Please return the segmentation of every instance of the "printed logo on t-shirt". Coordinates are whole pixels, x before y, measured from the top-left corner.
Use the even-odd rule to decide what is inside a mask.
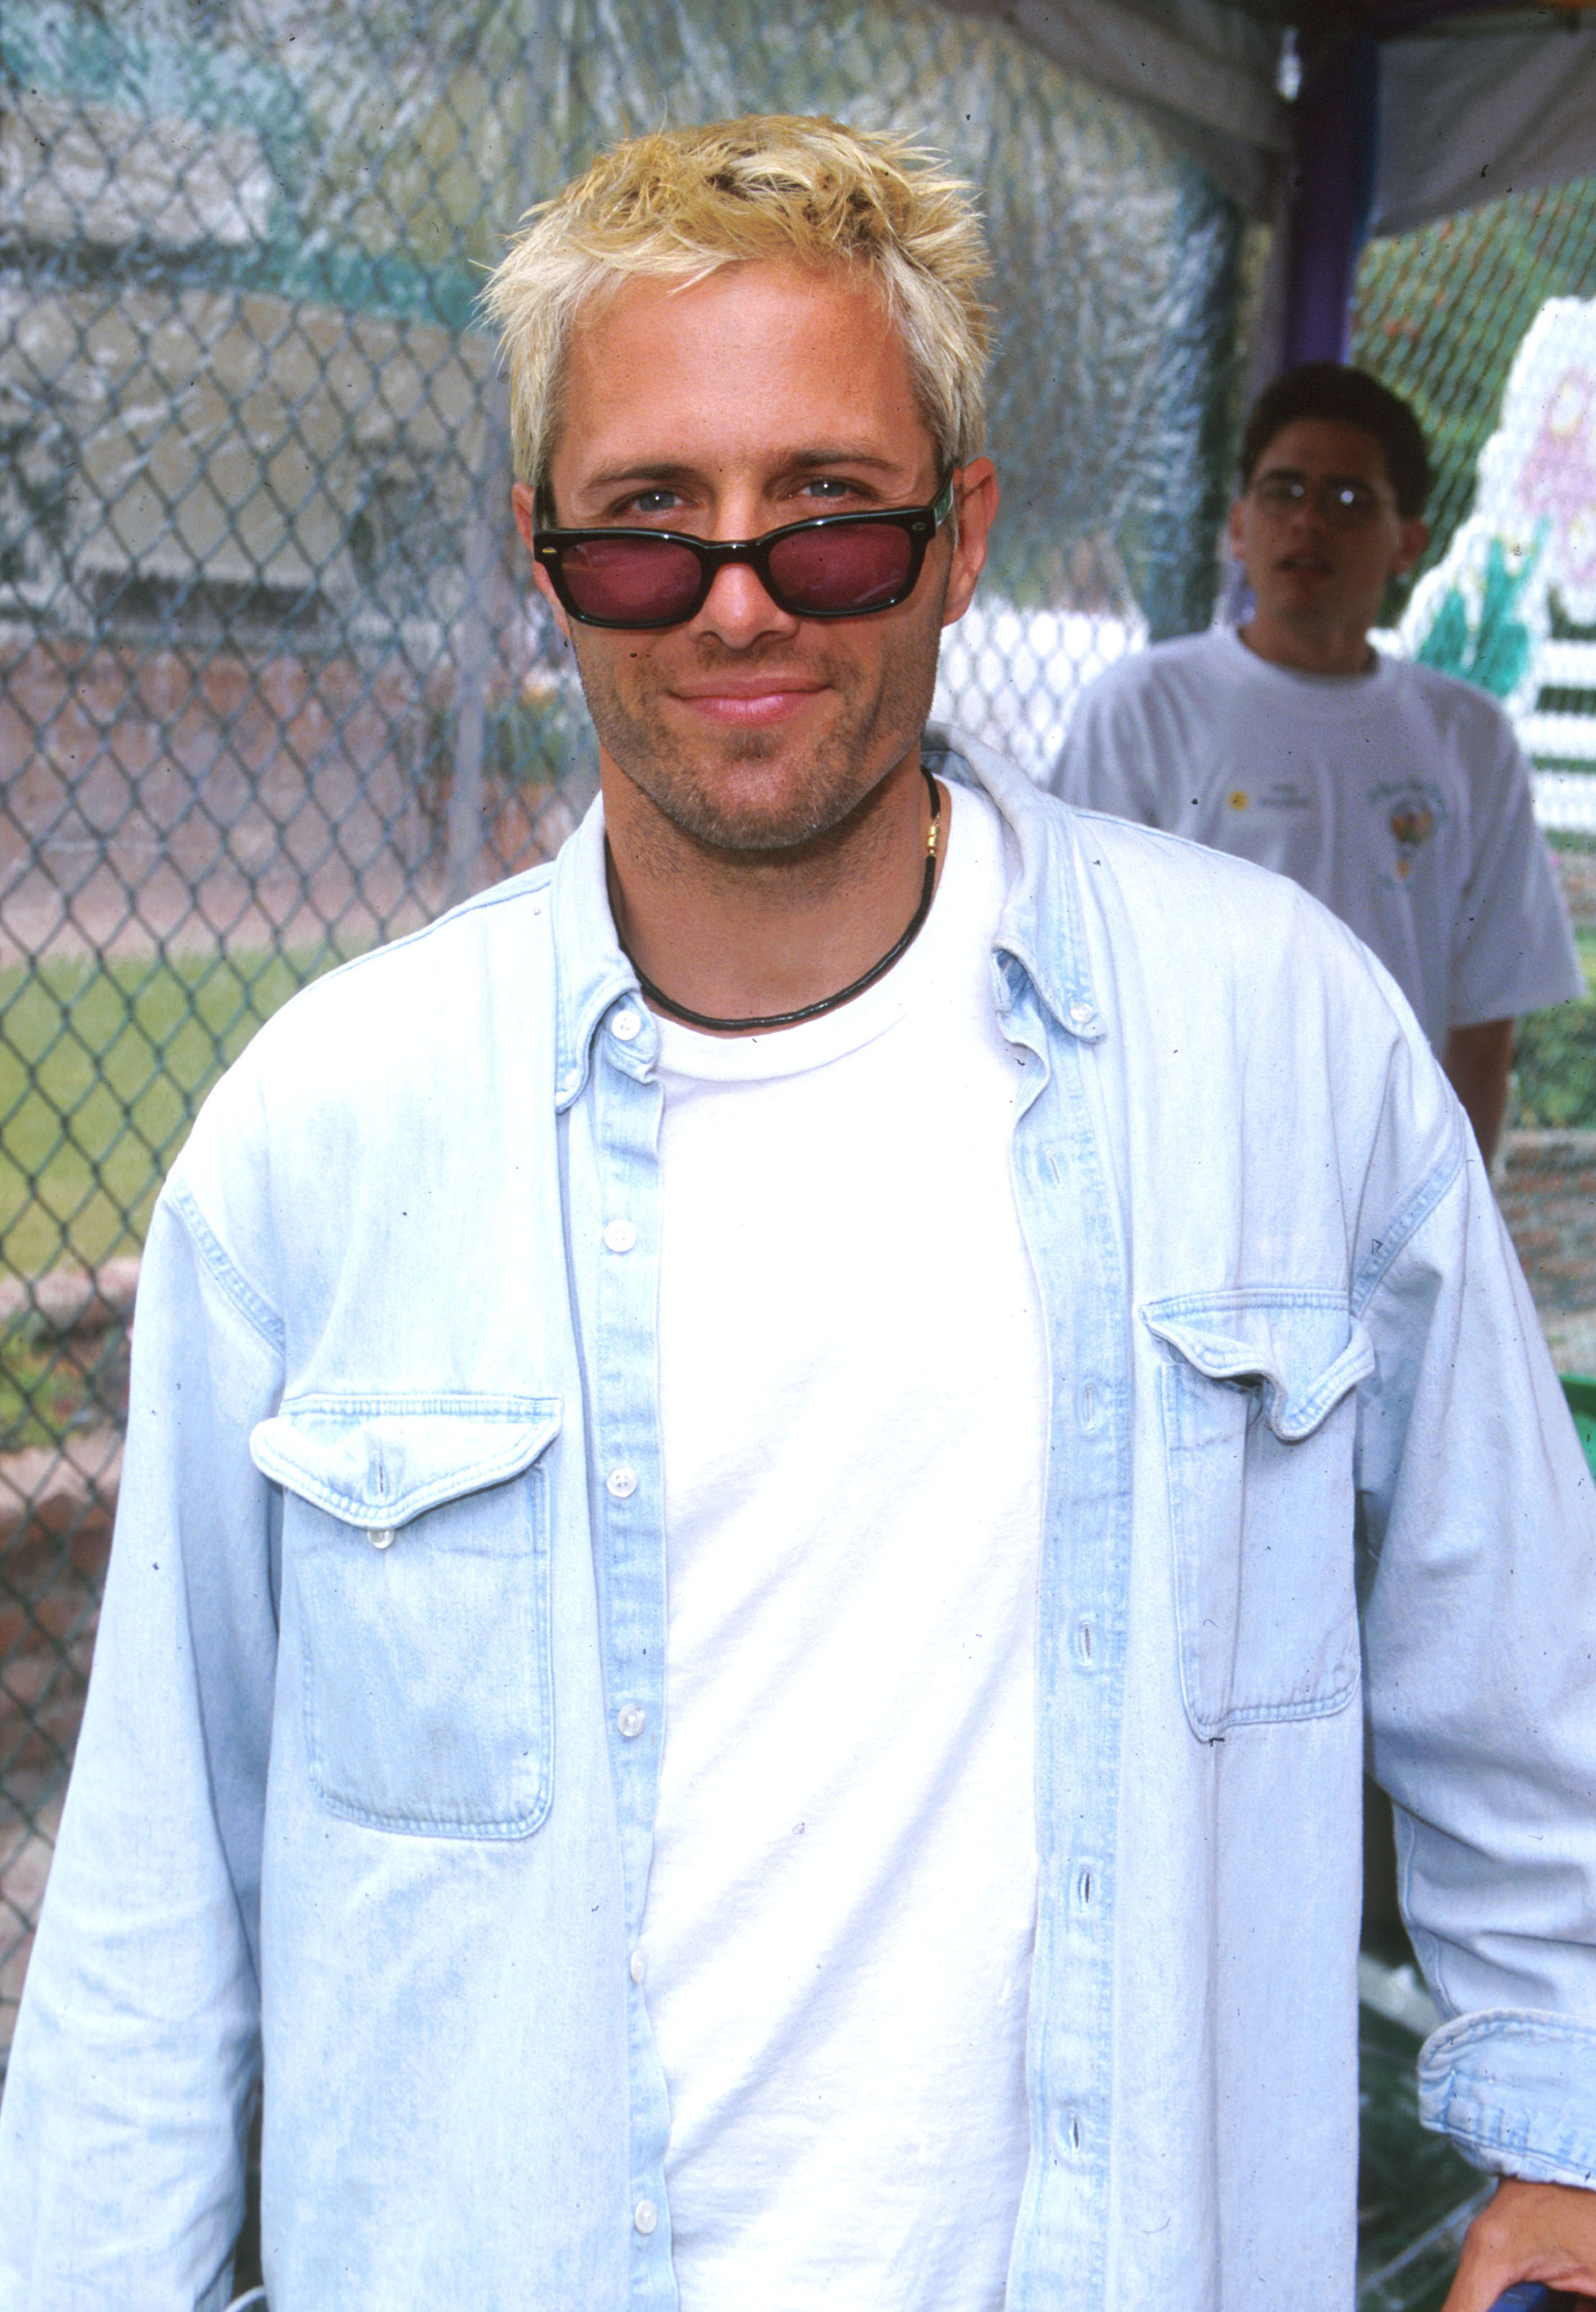
[[[1407,883],[1421,851],[1447,819],[1447,805],[1439,789],[1428,782],[1407,780],[1381,783],[1369,791],[1369,801],[1381,815],[1395,846],[1392,863],[1396,881]]]
[[[1292,778],[1283,777],[1273,780],[1260,792],[1254,793],[1239,787],[1229,793],[1228,802],[1232,810],[1240,811],[1248,810],[1292,812],[1307,810],[1312,808],[1313,797]]]

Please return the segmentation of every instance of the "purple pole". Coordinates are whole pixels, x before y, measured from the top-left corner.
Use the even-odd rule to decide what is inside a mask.
[[[1350,311],[1356,265],[1371,213],[1378,131],[1379,50],[1373,35],[1364,32],[1341,40],[1316,63],[1305,80],[1294,109],[1296,133],[1292,178],[1284,365],[1315,360],[1346,361],[1350,339]]]

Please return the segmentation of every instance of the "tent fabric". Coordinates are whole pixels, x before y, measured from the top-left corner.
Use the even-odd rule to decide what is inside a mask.
[[[1280,40],[1279,31],[1219,0],[1162,0],[1162,4],[1141,8],[1125,0],[948,0],[960,13],[998,18],[1036,49],[1093,83],[1131,103],[1208,172],[1249,215],[1272,217],[1291,140],[1289,109],[1276,91]]]
[[[1518,27],[1494,22],[1466,31],[1435,32],[1387,41],[1381,51],[1381,127],[1372,232],[1392,234],[1517,190],[1542,188],[1596,172],[1596,22],[1570,19],[1561,24]]]
[[[1394,233],[1518,189],[1549,186],[1596,171],[1596,22],[1569,16],[1557,22],[1460,15],[1445,27],[1381,40],[1379,139],[1371,232]],[[1207,171],[1249,216],[1273,222],[1286,185],[1293,139],[1292,107],[1277,93],[1280,29],[1226,0],[943,0],[960,13],[997,17],[1033,47],[1098,86],[1130,102]]]

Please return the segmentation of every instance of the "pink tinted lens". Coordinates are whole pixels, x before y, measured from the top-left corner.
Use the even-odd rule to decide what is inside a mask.
[[[904,588],[912,559],[912,541],[906,530],[888,525],[860,524],[802,531],[780,541],[770,551],[769,567],[776,587],[794,609],[821,611],[863,610],[888,602]]]
[[[640,533],[634,538],[592,539],[566,548],[560,565],[566,587],[580,614],[619,624],[663,622],[687,617],[700,587],[699,565],[691,551],[675,543]]]

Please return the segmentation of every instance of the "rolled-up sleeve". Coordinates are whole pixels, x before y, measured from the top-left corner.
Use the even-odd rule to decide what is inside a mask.
[[[1421,2060],[1421,2113],[1479,2167],[1581,2185],[1596,2182],[1596,1493],[1495,1201],[1467,1134],[1448,1180],[1370,1287],[1363,1313],[1378,1357],[1360,1409],[1360,1509],[1365,1689],[1372,1771],[1394,1800],[1401,1903],[1416,1953],[1447,2022],[1427,2043]]]
[[[85,1717],[0,2111],[0,2305],[5,2312],[207,2311],[225,2301],[242,2202],[242,2142],[259,2057],[259,1880],[276,1638],[270,1490],[248,1459],[249,1432],[281,1396],[281,1354],[274,1323],[180,1190],[169,1190],[152,1223],[136,1307],[127,1443],[116,1530]]]

